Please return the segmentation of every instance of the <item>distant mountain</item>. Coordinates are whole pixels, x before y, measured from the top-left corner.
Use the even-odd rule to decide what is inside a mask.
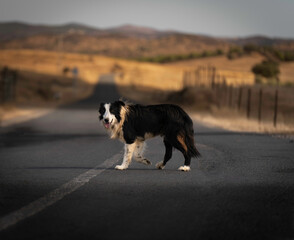
[[[0,24],[0,49],[42,49],[54,51],[61,51],[100,54],[110,56],[129,58],[163,55],[180,54],[187,54],[208,51],[214,51],[217,49],[224,51],[228,50],[233,45],[242,45],[249,44],[277,46],[281,47],[294,49],[294,39],[282,39],[270,38],[262,36],[256,36],[245,38],[223,38],[211,37],[203,35],[181,33],[174,31],[160,31],[152,28],[128,25],[105,29],[101,29],[75,23],[55,26],[47,25],[35,25],[18,22],[6,22]]]
[[[251,37],[237,38],[231,38],[227,39],[227,41],[238,45],[243,45],[252,44],[260,46],[273,46],[290,45],[294,43],[294,39],[289,39],[275,38],[271,38],[264,36],[249,36]]]
[[[28,24],[20,22],[8,22],[6,23],[0,23],[0,41],[28,37],[44,34],[61,34],[78,33],[86,35],[96,36],[115,35],[119,35],[131,37],[135,37],[148,38],[152,37],[156,38],[161,36],[171,34],[171,32],[158,31],[152,28],[135,26],[133,25],[124,25],[117,27],[106,29],[101,29],[95,28],[80,24],[75,23],[71,23],[63,25],[56,26],[48,25],[36,25]]]
[[[109,33],[114,33],[121,34],[125,36],[143,38],[156,38],[169,35],[176,33],[172,31],[159,31],[155,29],[147,27],[136,26],[128,24],[127,25],[123,25],[118,27],[106,29],[105,31],[106,31]]]
[[[31,37],[32,36],[44,34],[64,34],[73,31],[82,32],[82,33],[91,35],[100,34],[102,31],[99,29],[89,27],[84,25],[72,23],[63,25],[56,26],[46,25],[36,25],[28,24],[20,22],[8,22],[6,23],[0,23],[0,41],[15,40],[19,38]]]

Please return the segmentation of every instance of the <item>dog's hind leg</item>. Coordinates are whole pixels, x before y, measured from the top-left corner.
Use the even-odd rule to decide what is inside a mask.
[[[168,141],[164,140],[164,144],[166,149],[164,157],[164,160],[156,164],[156,168],[161,169],[163,169],[168,161],[171,159],[172,155],[172,146]]]
[[[136,144],[137,143],[133,143],[131,144],[125,144],[125,149],[123,161],[121,165],[116,165],[115,169],[122,170],[127,169],[129,165],[131,162],[134,150],[135,150]]]
[[[171,142],[172,146],[179,150],[183,155],[185,159],[185,161],[184,166],[179,167],[178,170],[185,171],[190,171],[190,167],[191,157],[188,152],[188,148],[186,142],[185,144],[184,136],[181,134],[179,133],[171,137]]]
[[[136,162],[142,163],[146,165],[151,165],[151,162],[147,159],[143,157],[143,153],[146,145],[144,141],[138,141],[137,140],[136,145],[134,152],[134,157],[135,161],[138,161]]]
[[[179,167],[178,170],[183,171],[190,171],[191,170],[190,167],[191,157],[190,157],[185,154],[184,153],[185,161],[184,166]]]

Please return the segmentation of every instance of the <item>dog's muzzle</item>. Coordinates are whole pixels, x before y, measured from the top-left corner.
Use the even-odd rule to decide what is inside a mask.
[[[110,125],[109,119],[105,118],[107,119],[103,119],[103,123],[105,128],[108,129],[109,129]]]

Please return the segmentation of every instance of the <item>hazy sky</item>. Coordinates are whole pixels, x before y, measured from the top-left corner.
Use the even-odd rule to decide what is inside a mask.
[[[72,22],[77,22],[101,28],[111,27],[126,24],[135,24],[135,25],[152,27],[162,30],[176,30],[184,32],[199,33],[217,36],[243,36],[259,34],[275,37],[289,37],[294,38],[294,0],[147,0],[48,0],[0,0],[0,21],[22,21],[39,24],[62,24]]]

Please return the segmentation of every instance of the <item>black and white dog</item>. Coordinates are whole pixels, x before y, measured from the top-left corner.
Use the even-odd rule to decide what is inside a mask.
[[[135,105],[126,103],[122,101],[116,101],[112,103],[100,103],[99,118],[102,122],[105,128],[109,132],[111,139],[118,139],[125,143],[125,151],[123,161],[121,165],[117,165],[115,169],[123,170],[128,168],[134,153],[134,159],[138,162],[148,165],[151,165],[150,161],[143,157],[144,143],[145,140],[159,135],[163,137],[166,150],[165,153],[164,160],[156,164],[157,169],[163,169],[172,156],[172,149],[175,148],[179,150],[183,155],[185,159],[184,165],[178,169],[182,171],[190,171],[190,162],[192,157],[199,157],[200,155],[194,144],[194,136],[193,123],[187,113],[178,106],[169,104],[143,106],[137,104]]]

